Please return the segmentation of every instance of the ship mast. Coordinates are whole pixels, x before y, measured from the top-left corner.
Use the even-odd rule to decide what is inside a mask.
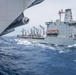
[[[33,27],[36,31],[36,37],[38,37],[38,29],[37,28],[33,26]]]
[[[43,28],[40,24],[40,26],[43,31],[43,35],[45,35],[44,26]]]
[[[58,12],[60,19],[61,22],[61,15],[64,13],[62,9]]]

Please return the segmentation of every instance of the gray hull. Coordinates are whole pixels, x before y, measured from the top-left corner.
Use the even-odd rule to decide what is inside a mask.
[[[76,40],[72,38],[68,38],[67,36],[67,38],[63,37],[64,38],[56,37],[49,37],[51,38],[48,37],[44,39],[46,40],[44,41],[46,44],[50,44],[61,45],[72,45],[76,43]]]
[[[46,37],[43,39],[38,39],[26,38],[22,38],[24,39],[31,42],[35,42],[43,44],[56,45],[71,45],[76,44],[76,39],[71,38],[67,38],[63,37],[64,38],[56,37]]]
[[[14,21],[20,14],[24,12],[24,10],[28,8],[35,0],[0,0],[0,34]]]
[[[24,23],[27,21],[27,17],[26,19],[23,14],[24,10],[25,10],[29,8],[42,2],[44,0],[37,0],[39,1],[35,0],[0,0],[0,34],[4,35],[3,34],[4,30],[6,32],[5,30],[12,24],[16,24],[21,21]],[[10,32],[15,30],[13,28],[13,30],[10,28],[11,31]],[[24,17],[25,19],[26,20],[23,19]],[[18,25],[19,25],[19,24],[18,23]],[[22,25],[22,24],[21,23],[21,25]]]

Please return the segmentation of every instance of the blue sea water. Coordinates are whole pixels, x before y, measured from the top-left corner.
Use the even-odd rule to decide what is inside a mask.
[[[1,38],[0,43],[0,75],[76,75],[76,45],[66,46],[50,46],[41,44],[34,42],[29,42],[25,40],[16,38],[14,37],[15,38],[7,37],[3,37],[4,39]]]

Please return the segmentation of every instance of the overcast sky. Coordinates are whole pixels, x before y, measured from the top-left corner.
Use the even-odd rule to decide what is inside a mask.
[[[22,27],[23,28],[28,31],[28,30],[34,26],[38,28],[40,24],[41,25],[45,27],[46,27],[45,22],[48,22],[53,20],[54,21],[57,19],[59,19],[58,11],[62,9],[65,11],[65,9],[72,9],[73,19],[74,20],[76,20],[76,0],[45,0],[44,2],[38,5],[32,7],[24,11],[24,14],[26,18],[27,16],[30,20],[31,21],[27,24],[23,26],[16,28],[15,31],[7,35],[14,35],[12,36],[19,34],[21,34]]]

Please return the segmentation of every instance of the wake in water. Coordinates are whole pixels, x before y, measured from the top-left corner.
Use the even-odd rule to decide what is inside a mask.
[[[19,45],[32,46],[32,47],[35,46],[40,47],[45,49],[46,48],[56,51],[59,51],[59,53],[65,53],[73,51],[75,51],[76,47],[76,44],[67,46],[61,46],[53,45],[55,46],[50,45],[40,44],[36,42],[30,42],[26,40],[22,39],[15,39],[16,43]]]
[[[69,75],[67,74],[71,75],[75,75],[76,73],[76,45],[70,46],[65,46],[67,47],[61,46],[50,46],[42,44],[37,43],[35,42],[31,42],[21,39],[19,39],[15,37],[10,39],[10,37],[4,37],[5,40],[6,40],[8,41],[1,40],[0,41],[0,75]]]

